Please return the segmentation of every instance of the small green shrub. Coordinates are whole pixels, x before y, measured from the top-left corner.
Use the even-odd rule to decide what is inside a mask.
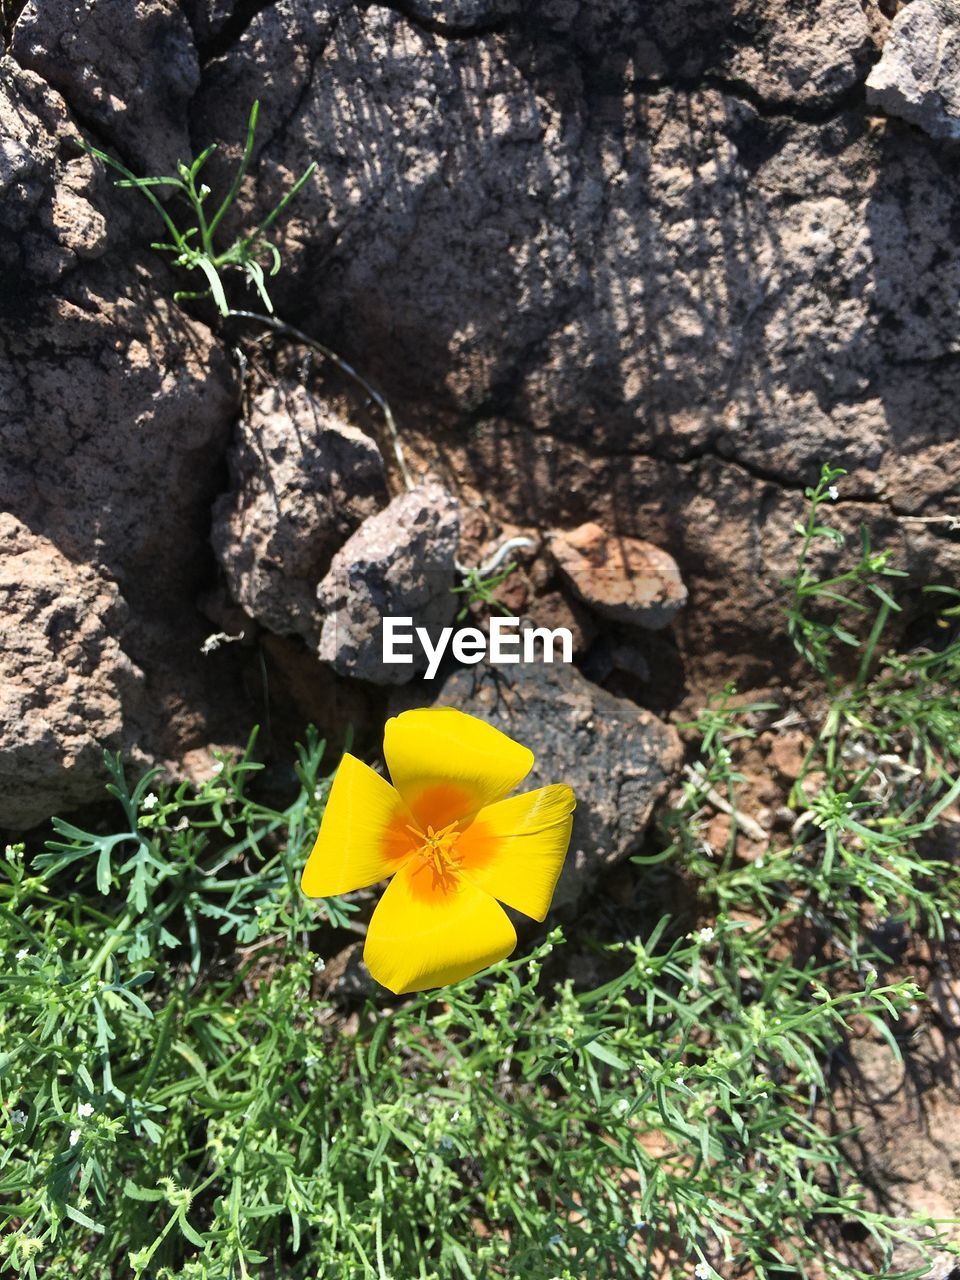
[[[8,847],[0,889],[0,1032],[2,1273],[52,1280],[130,1276],[137,1280],[521,1278],[527,1280],[753,1274],[760,1277],[891,1275],[892,1249],[937,1224],[895,1221],[871,1209],[829,1120],[832,1080],[827,1067],[852,1018],[867,1019],[899,1055],[892,1024],[919,993],[911,982],[888,977],[877,925],[893,918],[938,936],[960,897],[956,871],[924,850],[957,793],[959,641],[899,656],[881,654],[877,627],[862,640],[806,630],[806,601],[818,598],[804,558],[790,592],[794,637],[820,671],[834,641],[869,655],[851,681],[831,671],[825,716],[796,787],[797,823],[758,859],[738,852],[736,753],[771,709],[718,694],[694,726],[700,751],[675,806],[662,816],[660,848],[638,860],[654,900],[662,877],[683,873],[702,926],[663,917],[621,940],[593,942],[612,978],[587,991],[563,976],[563,935],[556,929],[528,953],[456,986],[380,1008],[370,1001],[349,1025],[315,989],[320,934],[355,925],[356,901],[327,901],[319,921],[296,887],[326,796],[322,742],[313,734],[299,755],[300,792],[286,810],[256,800],[254,745],[199,787],[165,787],[152,773],[130,789],[119,761],[108,759],[117,822],[105,833],[58,821],[45,852]],[[729,844],[713,855],[704,834],[718,795],[733,809]],[[833,1244],[841,1223],[859,1225],[867,1235],[857,1265]],[[928,1274],[922,1246],[903,1278]],[[858,569],[857,587],[870,595],[873,578]]]
[[[274,309],[266,287],[265,269],[275,276],[282,265],[279,251],[267,234],[318,167],[313,162],[251,233],[237,237],[225,247],[218,247],[217,234],[221,224],[236,199],[252,158],[260,103],[255,101],[250,112],[245,147],[230,187],[212,213],[206,210],[211,190],[201,179],[201,171],[217,148],[215,144],[208,147],[189,164],[179,162],[176,176],[136,176],[120,160],[78,138],[77,146],[124,176],[115,185],[139,191],[151,204],[169,233],[169,241],[155,242],[150,247],[170,255],[175,266],[187,272],[200,272],[207,281],[207,289],[175,292],[175,301],[212,297],[223,317],[231,314],[221,273],[233,269],[243,272],[255,288],[269,314]],[[188,211],[187,225],[182,229],[156,194],[156,188],[172,188],[174,199]]]

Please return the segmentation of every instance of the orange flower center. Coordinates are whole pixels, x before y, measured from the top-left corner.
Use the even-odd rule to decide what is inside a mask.
[[[452,878],[462,862],[462,855],[457,851],[456,846],[461,834],[456,821],[436,831],[432,825],[428,825],[425,833],[418,828],[411,826],[406,827],[416,838],[418,843],[413,850],[424,866],[430,866],[434,874],[434,883]]]

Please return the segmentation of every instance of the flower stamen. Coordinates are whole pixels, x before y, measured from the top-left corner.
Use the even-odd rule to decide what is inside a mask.
[[[457,852],[456,845],[461,833],[455,821],[436,831],[432,825],[428,825],[425,833],[418,828],[408,825],[407,829],[415,836],[418,842],[414,849],[416,855],[433,870],[435,885],[454,876],[462,861],[462,855]]]

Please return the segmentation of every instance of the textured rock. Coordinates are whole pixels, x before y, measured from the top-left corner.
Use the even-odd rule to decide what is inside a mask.
[[[26,829],[54,813],[89,799],[101,789],[104,778],[102,751],[124,746],[123,701],[141,695],[142,675],[121,650],[117,637],[127,613],[115,585],[100,577],[91,566],[72,563],[46,539],[33,533],[8,514],[0,513],[0,827]]]
[[[532,749],[537,761],[522,790],[564,781],[573,788],[577,801],[570,851],[554,897],[554,907],[571,907],[593,885],[601,873],[638,850],[655,804],[665,793],[681,767],[682,749],[675,730],[648,712],[589,683],[573,666],[534,664],[507,668],[482,666],[456,671],[445,682],[433,705],[456,706],[486,720]]]
[[[201,77],[189,24],[175,0],[89,0],[77,5],[68,0],[28,0],[14,27],[13,54],[21,65],[37,72],[65,95],[76,113],[110,139],[125,159],[146,174],[175,174],[177,161],[189,162],[192,152],[187,125],[187,108]]]
[[[316,589],[334,554],[360,523],[387,503],[388,495],[381,457],[374,441],[343,421],[329,407],[299,387],[275,387],[254,399],[248,416],[241,420],[230,455],[231,491],[220,498],[215,506],[212,539],[234,600],[268,629],[278,634],[298,634],[316,644],[320,622],[317,612]]]
[[[166,300],[163,288],[127,250],[93,262],[85,259],[102,249],[96,184],[73,204],[79,222],[61,217],[74,183],[93,182],[88,158],[61,159],[73,155],[64,138],[74,132],[60,97],[31,74],[16,70],[0,87],[0,119],[13,143],[1,150],[0,176],[6,196],[0,214],[0,260],[14,264],[14,281],[0,314],[0,487],[5,508],[50,539],[71,560],[103,563],[129,602],[189,600],[208,528],[210,504],[219,484],[217,473],[236,403],[232,370],[208,329]],[[60,255],[58,291],[38,286],[36,278],[52,255]]]
[[[193,607],[197,586],[214,566],[206,545],[211,501],[222,483],[219,470],[237,400],[229,364],[208,330],[165,299],[163,284],[150,276],[126,236],[121,197],[66,140],[76,132],[61,97],[6,58],[0,83],[0,186],[0,500],[9,518],[38,541],[21,550],[19,534],[7,568],[11,610],[17,611],[4,690],[4,724],[12,726],[0,748],[0,795],[14,807],[8,821],[31,822],[101,795],[101,748],[117,744],[141,760],[170,758],[217,735],[218,708],[241,705],[234,691],[225,699],[216,672],[197,679],[204,623]],[[50,597],[60,579],[63,609]],[[145,671],[144,681],[130,677],[135,667]],[[254,714],[238,715],[248,729]],[[124,654],[116,648],[121,624]]]
[[[337,673],[388,685],[405,684],[427,668],[422,648],[414,646],[412,664],[383,664],[383,617],[412,617],[414,626],[426,627],[431,636],[454,619],[459,600],[450,592],[456,581],[455,562],[459,530],[458,503],[438,484],[423,485],[394,499],[383,511],[365,521],[335,556],[316,596],[325,614],[318,652],[321,659],[330,662]]]
[[[277,92],[261,157],[257,210],[262,212],[309,155],[320,167],[294,210],[285,247],[291,282],[278,299],[316,333],[326,333],[389,394],[411,437],[439,438],[460,480],[505,520],[544,530],[593,518],[621,534],[666,544],[682,566],[693,604],[676,622],[687,654],[737,650],[756,667],[767,653],[777,579],[761,554],[768,506],[812,481],[824,459],[849,468],[846,496],[866,499],[865,518],[939,516],[959,510],[949,480],[960,463],[960,326],[958,322],[960,187],[950,157],[920,133],[879,128],[857,104],[856,91],[877,59],[883,23],[854,0],[798,3],[576,3],[415,5],[407,16],[385,7],[297,7],[282,0],[253,19],[235,48],[209,65],[197,104],[198,137],[240,138],[249,82]],[[912,570],[949,577],[958,557],[950,541],[918,526],[896,531]],[[433,23],[475,25],[472,39],[444,39]],[[356,105],[355,76],[365,65],[378,69],[363,81],[363,109]]]
[[[550,547],[564,581],[581,600],[602,616],[615,621],[655,630],[668,626],[688,597],[676,563],[668,553],[640,539],[609,534],[595,522],[587,522],[572,531],[554,534]]]
[[[55,281],[81,259],[98,257],[107,245],[106,221],[87,197],[95,181],[94,163],[86,155],[65,156],[61,135],[69,131],[68,113],[62,99],[35,74],[20,69],[9,57],[0,58],[0,280],[0,313],[23,302],[41,286]]]
[[[274,293],[281,311],[339,350],[390,396],[412,459],[451,477],[466,500],[484,503],[490,539],[509,526],[538,534],[596,519],[606,528],[671,548],[692,596],[673,624],[679,680],[761,682],[785,662],[779,578],[789,570],[803,489],[826,459],[850,469],[834,514],[851,536],[862,519],[919,581],[950,580],[960,569],[960,551],[946,521],[960,512],[953,480],[960,462],[960,183],[951,151],[919,130],[885,125],[861,106],[862,81],[879,58],[887,21],[873,1],[669,0],[661,6],[618,0],[416,0],[393,6],[184,0],[206,59],[189,117],[195,143],[219,142],[210,181],[223,180],[242,146],[251,98],[264,102],[254,165],[227,233],[254,223],[314,158],[320,167],[278,227],[285,259]],[[144,246],[156,234],[145,207],[69,147],[69,112],[134,164],[187,146],[183,105],[194,81],[188,36],[172,0],[131,3],[104,43],[115,0],[74,9],[38,1],[21,15],[14,47],[67,96],[4,60],[0,112],[0,486],[6,506],[74,562],[101,563],[132,609],[125,645],[151,680],[151,696],[130,705],[147,741],[158,717],[209,735],[207,708],[232,704],[249,722],[262,716],[260,671],[246,672],[240,644],[200,659],[194,593],[213,587],[217,567],[208,545],[210,505],[224,484],[224,457],[237,394],[227,361],[212,334],[168,302],[174,278]],[[280,687],[302,645],[278,637],[270,692]],[[637,636],[660,690],[667,639]]]
[[[918,126],[935,138],[960,139],[960,7],[955,0],[913,0],[894,18],[881,58],[866,80],[868,101],[889,113]]]
[[[154,283],[131,274],[120,289],[110,270],[73,285],[70,298],[49,299],[31,309],[28,324],[14,319],[0,327],[0,487],[9,510],[46,534],[70,559],[104,563],[130,603],[187,600],[203,568],[202,553],[209,526],[209,508],[218,487],[216,467],[223,455],[235,402],[229,365],[208,331],[158,294]]]

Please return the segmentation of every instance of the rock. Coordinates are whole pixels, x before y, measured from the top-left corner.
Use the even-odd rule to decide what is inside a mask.
[[[538,664],[494,668],[486,664],[454,672],[445,682],[433,705],[455,706],[488,721],[535,752],[536,762],[521,790],[564,781],[574,789],[577,804],[570,850],[555,894],[554,908],[573,907],[603,872],[639,850],[656,802],[665,794],[679,773],[683,751],[676,731],[650,713],[591,684],[573,666]],[[396,709],[411,705],[407,694],[395,697]]]
[[[45,538],[33,533],[11,515],[0,512],[0,827],[23,829],[89,799],[101,789],[105,778],[102,751],[130,745],[124,731],[123,704],[143,695],[142,674],[122,651],[117,636],[127,612],[116,586],[87,565],[73,563]]]
[[[597,624],[592,615],[576,600],[570,602],[562,592],[554,590],[535,597],[530,603],[527,613],[531,622],[537,627],[552,630],[562,627],[569,630],[572,638],[574,655],[580,656],[589,648],[597,633]]]
[[[549,545],[563,579],[579,599],[602,616],[611,620],[657,630],[667,627],[688,597],[677,564],[670,555],[649,543],[635,538],[609,534],[595,522],[588,522],[569,532],[554,534]]]
[[[131,605],[158,612],[191,603],[196,584],[207,569],[202,551],[208,535],[210,506],[220,484],[218,472],[236,403],[230,365],[208,330],[158,294],[155,282],[132,275],[119,287],[112,262],[72,283],[69,297],[35,302],[27,318],[0,319],[0,486],[7,507],[32,528],[41,529],[70,559],[103,564]],[[167,626],[178,624],[168,613]]]
[[[50,539],[70,560],[102,563],[127,600],[184,604],[200,569],[212,498],[219,487],[218,472],[237,402],[232,369],[209,331],[164,297],[167,281],[151,277],[137,249],[120,241],[110,255],[101,256],[107,243],[101,199],[131,200],[99,177],[96,165],[68,144],[75,130],[61,97],[37,77],[4,58],[0,90],[0,125],[7,139],[0,151],[0,264],[11,269],[0,273],[0,482],[5,508]]]
[[[192,153],[186,110],[200,82],[200,69],[189,25],[175,0],[93,0],[77,5],[68,0],[28,0],[14,27],[12,47],[16,61],[40,75],[64,95],[76,113],[119,151],[122,159],[146,176],[176,173],[177,161],[190,162]]]
[[[8,723],[25,725],[17,739],[6,738],[0,767],[8,821],[31,822],[102,797],[102,749],[118,747],[137,763],[165,762],[212,740],[242,741],[256,717],[237,685],[224,689],[230,658],[204,667],[200,649],[206,630],[193,601],[215,565],[204,544],[237,397],[230,365],[211,333],[163,296],[169,282],[127,237],[126,194],[116,191],[93,163],[68,143],[77,131],[59,94],[6,57],[0,82],[0,187],[0,493],[7,515],[39,541],[29,554],[16,550],[10,588],[19,623],[10,646],[15,668],[6,676]],[[47,596],[59,576],[65,601],[62,615]],[[59,626],[68,640],[55,646]]]
[[[231,490],[215,503],[212,540],[233,598],[267,629],[281,635],[299,634],[316,646],[321,620],[317,613],[316,590],[334,554],[361,522],[387,504],[388,494],[381,456],[374,441],[339,418],[329,407],[297,386],[267,390],[253,401],[249,415],[241,420],[230,454]]]
[[[79,153],[67,155],[61,136],[70,129],[64,101],[35,74],[21,69],[8,56],[0,59],[0,199],[0,312],[21,305],[41,286],[53,282],[83,259],[95,258],[104,252],[107,244],[106,221],[88,197],[96,179],[93,160]]]
[[[597,683],[604,683],[616,675],[625,676],[640,685],[648,684],[651,676],[650,665],[645,655],[633,644],[604,636],[592,647],[586,660],[582,665],[582,670],[588,678]]]
[[[894,17],[880,60],[867,77],[867,101],[887,112],[921,128],[932,137],[940,139],[960,139],[960,8],[954,0],[913,0]]]
[[[395,498],[382,512],[367,519],[334,557],[328,573],[318,588],[317,599],[326,614],[317,653],[339,673],[385,685],[404,684],[425,671],[427,663],[421,647],[413,646],[414,661],[411,665],[382,663],[383,617],[412,617],[414,626],[426,627],[434,639],[437,631],[452,622],[460,602],[450,589],[456,584],[455,560],[459,533],[458,504],[439,484],[427,484]]]
[[[511,13],[509,0],[416,0],[416,7],[299,6],[280,0],[256,15],[235,46],[207,67],[196,107],[198,140],[239,139],[252,84],[277,95],[265,131],[253,218],[264,212],[308,156],[320,165],[287,222],[277,306],[295,306],[310,331],[337,334],[338,349],[389,395],[409,437],[443,453],[467,492],[483,494],[500,523],[547,530],[588,520],[671,549],[696,603],[674,623],[685,664],[729,664],[719,677],[764,680],[783,654],[769,643],[780,628],[778,571],[765,558],[770,508],[792,504],[827,459],[850,470],[846,496],[866,499],[860,514],[875,531],[885,515],[947,515],[960,511],[947,479],[958,467],[960,195],[949,157],[922,132],[877,128],[858,104],[858,88],[880,53],[859,0],[634,3],[629,0],[547,0]],[[893,534],[903,565],[927,581],[954,576],[960,555],[936,527],[904,526]],[[431,27],[438,22],[481,24],[470,40],[446,39]],[[363,79],[365,110],[355,110],[357,68],[377,68]],[[323,263],[324,288],[311,288],[318,261]]]

